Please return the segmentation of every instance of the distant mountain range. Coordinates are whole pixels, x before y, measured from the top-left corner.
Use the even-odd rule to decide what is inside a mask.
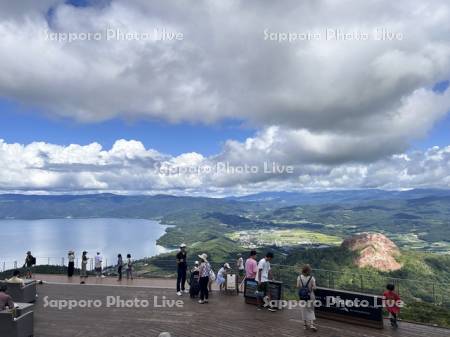
[[[450,196],[450,189],[415,189],[403,191],[390,191],[378,189],[363,189],[361,190],[339,190],[320,192],[265,192],[239,197],[231,197],[227,199],[232,200],[250,202],[268,202],[280,204],[285,206],[296,205],[316,205],[342,203],[351,203],[368,201],[397,199],[406,200],[433,197],[446,197]]]
[[[172,213],[195,212],[221,212],[227,214],[240,214],[247,211],[258,211],[262,209],[273,209],[303,205],[363,204],[367,202],[393,200],[415,200],[420,203],[435,199],[450,200],[450,190],[438,189],[417,189],[405,191],[388,191],[376,189],[366,189],[364,190],[352,190],[317,192],[265,192],[239,197],[216,198],[166,195],[142,196],[128,196],[105,193],[101,194],[77,195],[35,195],[13,194],[0,194],[0,218],[16,218],[27,219],[72,217],[76,218],[89,217],[110,217],[151,218],[162,217]]]

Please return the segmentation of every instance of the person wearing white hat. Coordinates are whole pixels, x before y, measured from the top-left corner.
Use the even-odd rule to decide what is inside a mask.
[[[68,277],[72,277],[74,273],[75,259],[75,253],[73,250],[69,250],[68,255],[68,267],[67,274],[68,272]]]
[[[207,259],[208,258],[207,254],[203,253],[204,254],[199,255],[200,261],[199,271],[200,277],[200,297],[199,304],[208,303],[208,294],[209,296],[208,288],[208,284],[210,279],[211,267]]]
[[[185,287],[186,280],[187,264],[187,260],[186,245],[187,244],[184,243],[180,244],[180,251],[178,252],[176,256],[177,270],[177,286],[176,284],[177,295],[180,296],[182,295],[182,292],[189,293],[189,292]]]
[[[230,265],[227,263],[225,263],[219,270],[217,273],[217,275],[216,282],[219,287],[220,292],[225,286],[225,280],[227,272],[230,270]]]

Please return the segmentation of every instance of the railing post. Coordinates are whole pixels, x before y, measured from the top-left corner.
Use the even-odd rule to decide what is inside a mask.
[[[64,261],[65,263],[65,260],[63,256],[61,259],[62,264],[60,265],[65,266]]]
[[[48,261],[47,265],[50,265],[50,257],[48,257],[48,260],[47,263]]]
[[[14,261],[14,269],[17,269],[17,261]]]
[[[362,293],[364,290],[363,276],[364,275],[360,274],[360,287]]]
[[[3,262],[3,273],[6,269],[6,262]]]

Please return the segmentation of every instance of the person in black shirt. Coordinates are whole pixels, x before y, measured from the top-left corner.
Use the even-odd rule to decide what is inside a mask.
[[[176,256],[177,268],[177,295],[180,296],[182,295],[182,292],[188,293],[188,290],[185,289],[186,278],[187,266],[187,260],[186,246],[184,243],[180,245],[180,251],[178,252]]]

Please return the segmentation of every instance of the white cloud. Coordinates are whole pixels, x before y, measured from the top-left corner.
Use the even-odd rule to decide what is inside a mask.
[[[40,109],[53,118],[67,118],[87,124],[114,118],[137,120],[144,118],[175,122],[215,123],[225,119],[236,119],[259,129],[255,136],[243,142],[228,140],[219,154],[209,157],[196,153],[185,153],[175,158],[146,148],[138,141],[118,140],[110,150],[104,150],[100,144],[62,146],[37,142],[26,145],[0,143],[0,190],[88,191],[179,191],[223,193],[278,188],[382,187],[393,188],[428,186],[448,187],[448,149],[431,149],[425,152],[407,152],[411,141],[425,136],[450,110],[450,89],[443,93],[435,93],[430,88],[438,81],[450,78],[450,6],[447,0],[436,0],[431,4],[416,0],[362,2],[357,0],[341,2],[325,0],[299,2],[213,1],[179,2],[131,0],[125,1],[114,0],[95,7],[74,7],[57,0],[0,2],[0,49],[7,52],[0,53],[0,96]],[[286,43],[264,40],[264,31],[304,33],[336,28],[344,32],[361,31],[371,33],[378,27],[403,34],[403,40],[391,41],[301,41]],[[66,43],[46,40],[44,32],[57,33],[104,32],[109,27],[124,31],[153,32],[154,27],[184,33],[184,41],[81,41]],[[295,166],[295,174],[278,173],[274,175],[247,173],[224,174],[213,171],[218,162],[262,167],[264,161]],[[153,171],[155,165],[172,168],[201,167],[211,171],[200,174],[167,175]]]
[[[162,193],[219,195],[248,193],[272,189],[284,189],[289,190],[312,189],[318,190],[338,188],[373,188],[398,189],[420,187],[429,187],[450,188],[450,146],[444,148],[434,147],[425,151],[419,151],[390,156],[389,158],[366,164],[342,164],[330,166],[321,164],[293,163],[294,171],[288,174],[284,172],[264,172],[262,162],[257,163],[250,157],[242,157],[238,164],[232,164],[223,152],[223,157],[205,157],[196,153],[188,153],[175,157],[163,155],[154,150],[147,149],[138,141],[118,140],[111,149],[106,150],[96,143],[84,146],[77,145],[61,146],[43,143],[32,143],[27,145],[9,144],[0,139],[0,191],[37,191],[51,193],[117,192],[122,193]],[[257,170],[238,171],[245,166],[257,165]],[[248,140],[246,144],[252,144],[255,140]],[[279,166],[287,163],[278,161]]]

